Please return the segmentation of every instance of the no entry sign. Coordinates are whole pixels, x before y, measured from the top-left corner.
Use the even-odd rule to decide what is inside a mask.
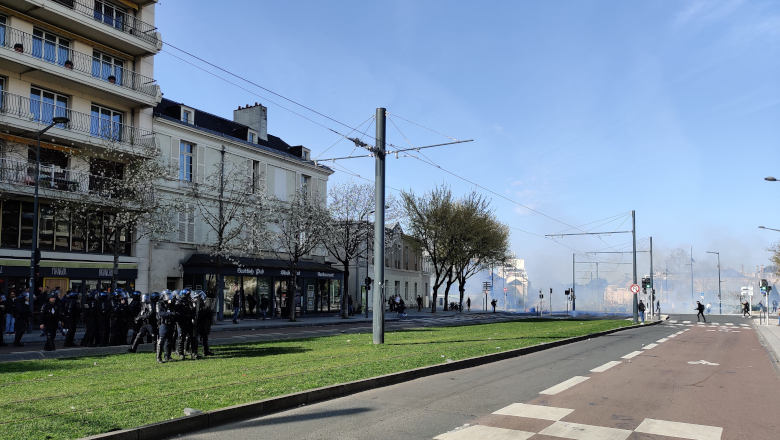
[[[503,289],[504,293],[507,293],[508,292],[508,288],[504,287]]]
[[[640,290],[640,286],[636,284],[633,284],[630,288],[631,292],[635,294],[639,292]]]

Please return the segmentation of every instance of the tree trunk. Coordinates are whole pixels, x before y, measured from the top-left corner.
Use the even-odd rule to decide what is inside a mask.
[[[436,303],[438,292],[437,293],[438,287],[436,286],[433,287],[433,292],[431,306],[431,313],[436,313]]]
[[[451,287],[454,282],[452,275],[452,271],[450,269],[450,271],[447,278],[444,296],[444,302],[443,311],[447,311],[449,310],[448,297],[449,291]]]
[[[293,261],[292,268],[292,288],[288,290],[288,314],[290,322],[295,322],[296,320],[295,300],[297,288],[297,266],[298,262],[297,259]]]
[[[466,282],[465,278],[461,275],[458,280],[459,282],[459,293],[460,291],[459,300],[460,310],[462,311],[463,306],[463,302],[465,291],[465,282]]]
[[[347,297],[349,277],[350,273],[349,270],[349,266],[350,260],[346,260],[343,264],[344,264],[344,279],[342,291],[341,305],[342,317],[344,319],[348,318],[348,302]]]
[[[218,315],[217,317],[218,321],[222,321],[224,318],[224,280],[221,273],[222,266],[222,262],[221,255],[218,255],[217,258],[217,283],[216,281],[218,308]]]

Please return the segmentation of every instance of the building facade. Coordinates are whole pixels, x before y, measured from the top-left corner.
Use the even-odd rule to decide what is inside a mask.
[[[154,152],[157,148],[153,127],[152,109],[163,99],[160,88],[154,79],[154,57],[162,48],[161,37],[155,26],[155,0],[112,1],[94,0],[1,0],[0,5],[0,188],[2,192],[0,224],[0,292],[21,291],[29,282],[29,265],[33,234],[37,232],[41,260],[36,285],[83,291],[110,286],[115,242],[106,239],[121,232],[107,230],[104,214],[97,215],[84,227],[75,227],[77,219],[58,217],[53,201],[77,195],[93,197],[97,202],[110,195],[100,191],[113,179],[122,179],[121,174],[106,176],[104,170],[121,168],[121,164],[106,158]],[[120,248],[119,283],[122,288],[138,288],[139,275],[149,269],[142,244],[132,244],[127,236],[118,239]],[[69,122],[53,125],[40,139],[40,173],[35,177],[37,133],[52,124],[54,117],[66,117]],[[33,187],[36,180],[40,183],[40,208],[33,213]],[[39,223],[38,231],[33,231],[33,220],[37,215]]]

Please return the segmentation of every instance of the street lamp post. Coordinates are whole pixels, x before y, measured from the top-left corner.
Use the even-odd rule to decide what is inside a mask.
[[[719,252],[715,252],[707,251],[707,253],[716,254],[717,254],[718,258],[718,286],[719,308],[719,314],[722,314],[722,310],[721,289],[721,267],[720,263]]]
[[[52,119],[52,123],[43,129],[37,132],[36,157],[36,161],[34,181],[34,196],[32,240],[30,264],[29,295],[28,299],[31,319],[29,325],[29,332],[33,332],[33,322],[35,291],[35,270],[37,261],[36,254],[37,254],[38,222],[40,164],[40,139],[43,134],[57,124],[67,124],[70,120],[66,117],[59,116]]]
[[[758,228],[763,229],[775,231],[780,232],[780,229],[769,228],[762,226],[758,226]]]

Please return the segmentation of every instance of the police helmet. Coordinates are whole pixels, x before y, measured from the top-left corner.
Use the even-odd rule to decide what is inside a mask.
[[[136,297],[140,297],[142,294],[142,292],[138,291],[134,291],[130,294],[135,298]]]
[[[180,293],[180,297],[188,297],[192,291],[191,289],[185,288],[186,289],[182,289],[179,293]]]
[[[160,292],[154,292],[150,294],[150,300],[153,302],[155,302],[159,300],[161,296]]]
[[[195,301],[201,298],[200,293],[199,291],[190,291],[189,295],[192,300]]]
[[[99,293],[99,297],[104,298],[105,298],[109,295],[108,294],[105,290],[101,290]]]
[[[67,296],[73,298],[79,297],[77,296],[79,295],[78,291],[72,290],[68,292]]]
[[[54,299],[58,298],[58,291],[51,291],[48,296],[49,299],[56,298]]]
[[[123,299],[127,298],[127,296],[123,289],[117,289],[114,293],[115,297],[119,299]]]
[[[94,290],[89,290],[87,293],[87,298],[90,299],[95,299],[97,293],[96,290],[92,289]]]
[[[173,295],[171,291],[166,289],[161,293],[161,297],[162,301],[170,301],[172,298],[173,300]]]
[[[178,300],[180,297],[180,293],[178,290],[174,290],[169,293],[171,293],[170,297],[172,297],[169,299]]]
[[[148,293],[146,294],[141,295],[141,302],[146,304],[150,303],[150,296]],[[136,293],[141,293],[139,292],[133,292]]]

